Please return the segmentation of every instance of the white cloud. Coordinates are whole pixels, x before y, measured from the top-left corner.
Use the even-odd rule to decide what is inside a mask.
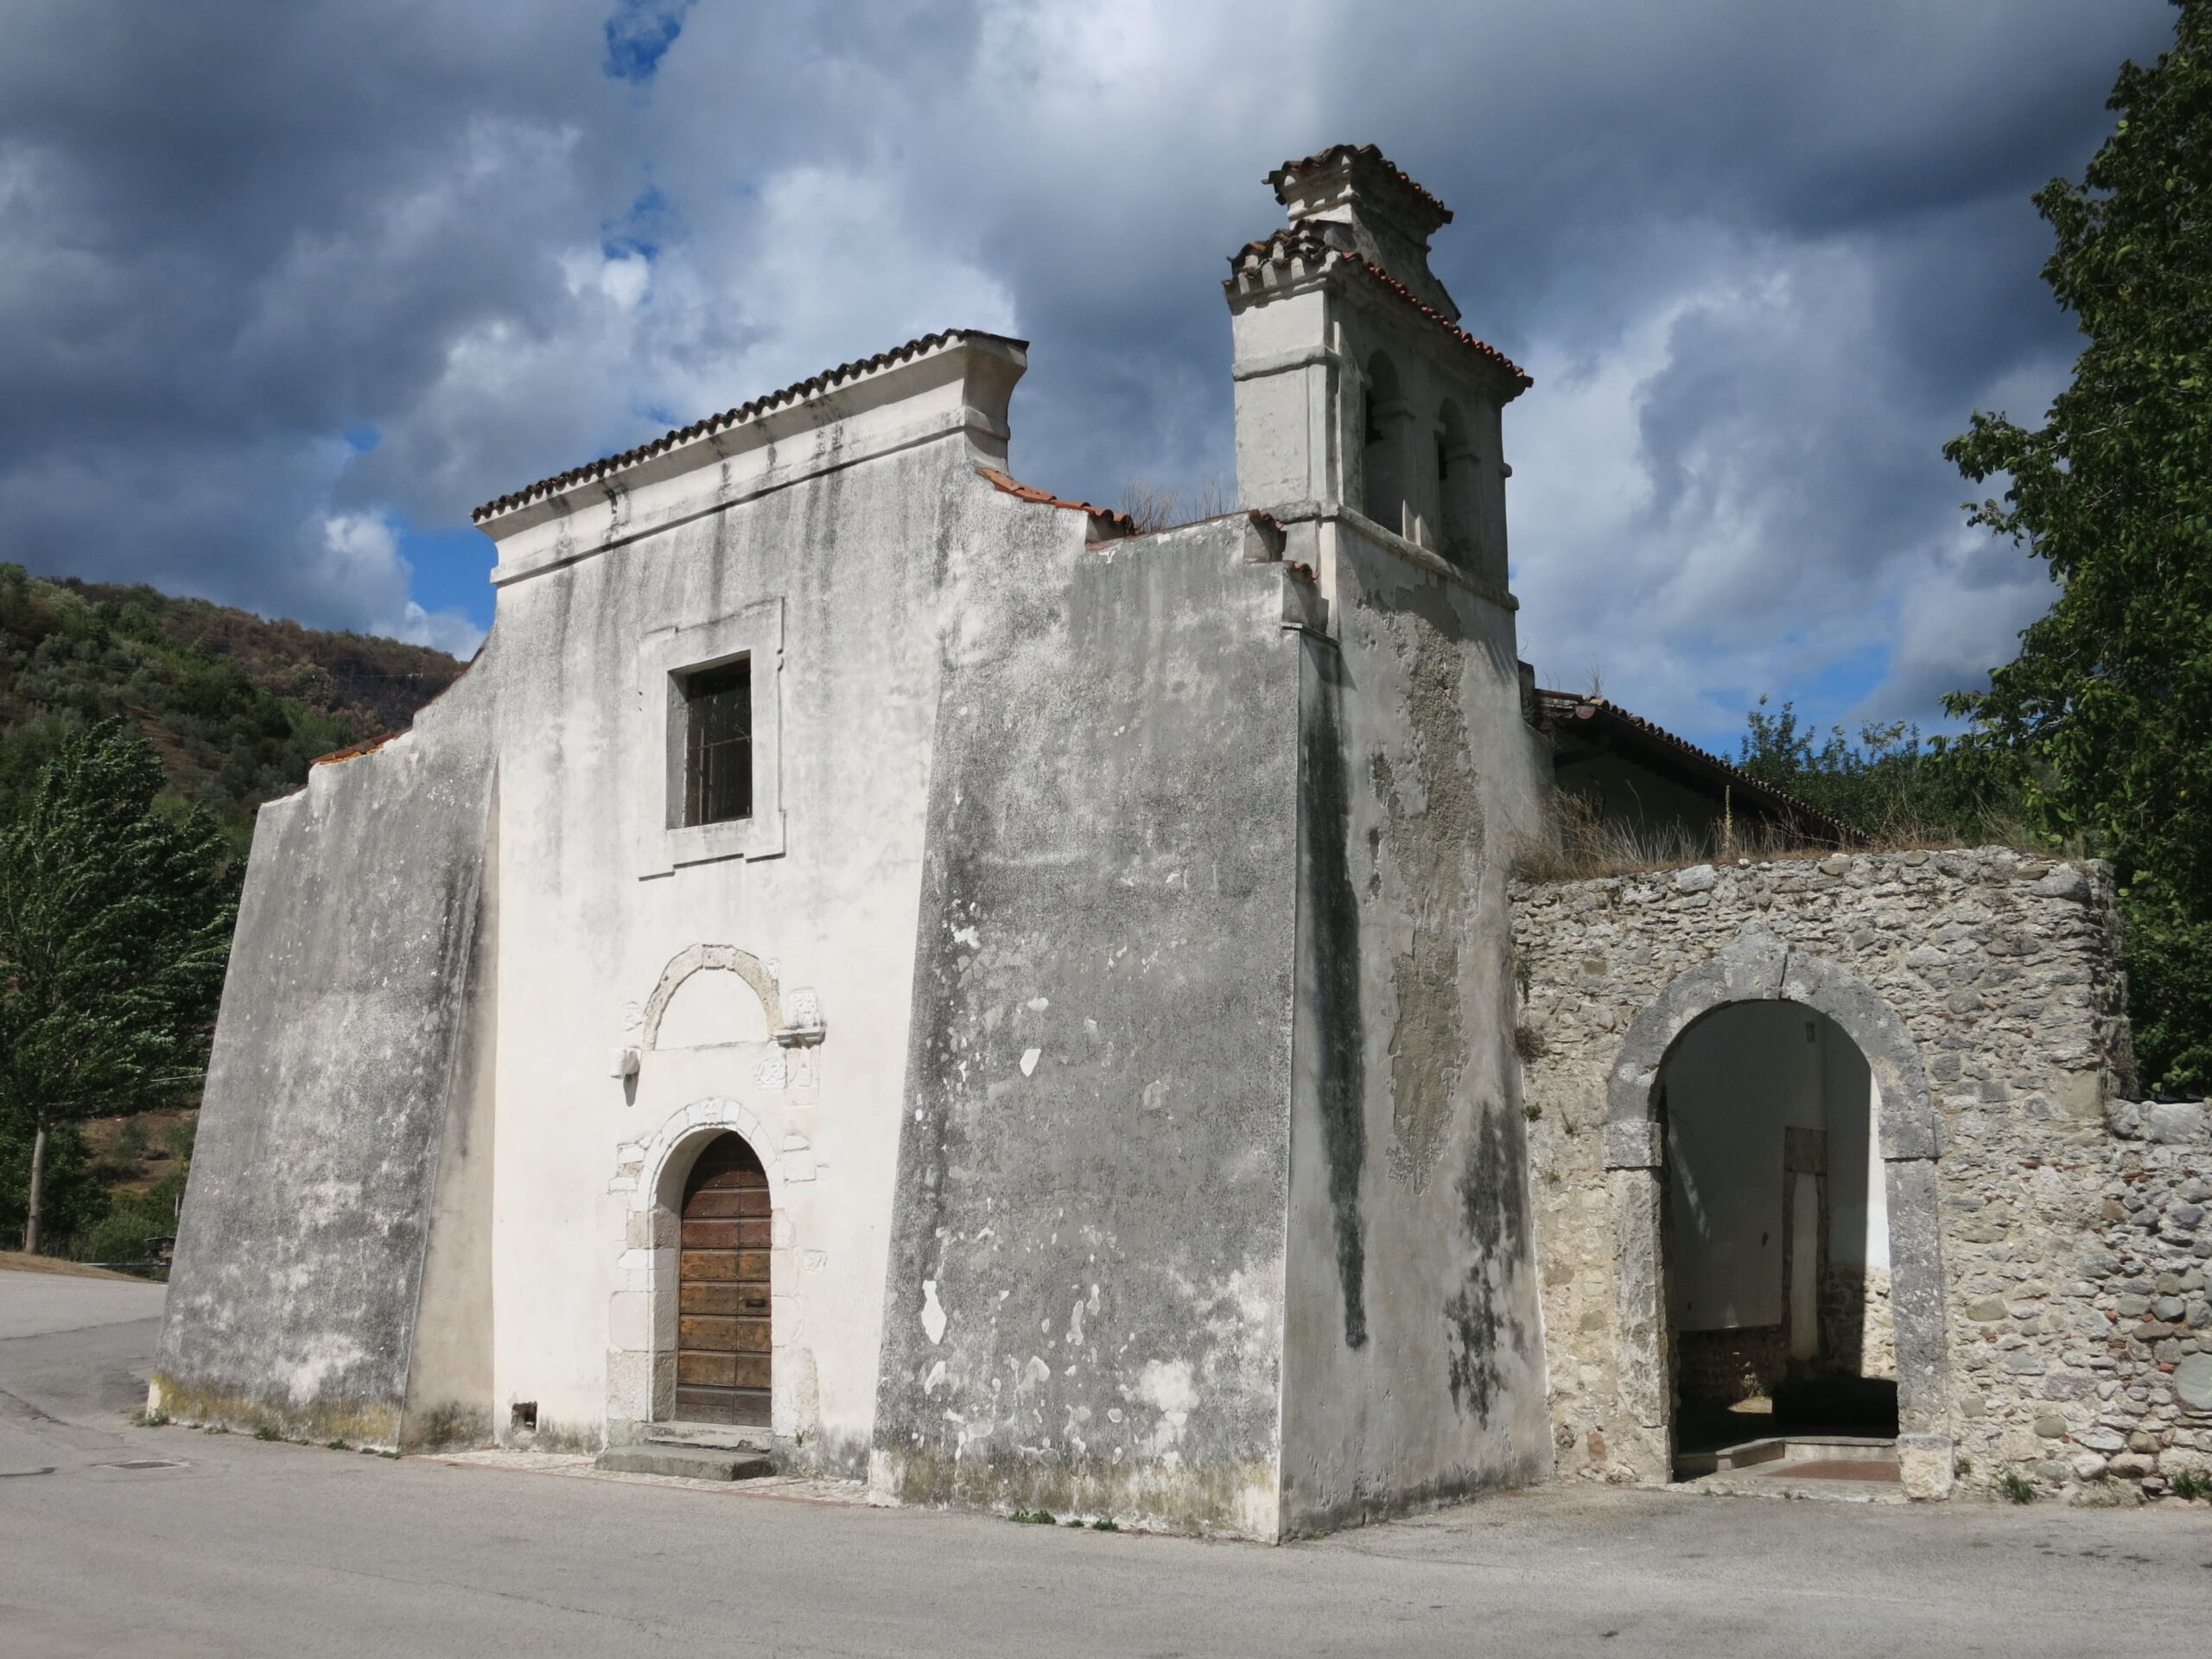
[[[400,552],[397,529],[382,515],[340,513],[327,517],[322,522],[320,549],[306,561],[309,580],[326,590],[328,608],[324,614],[342,619],[332,625],[435,647],[465,660],[474,655],[485,634],[468,617],[455,611],[430,612],[408,596],[413,573],[409,560]]]
[[[1529,364],[1540,383],[1508,416],[1525,647],[1549,678],[1602,664],[1616,695],[1676,724],[1731,727],[1758,690],[1834,689],[1844,666],[1891,653],[1866,706],[1926,708],[1927,689],[1977,669],[2036,597],[2032,569],[1959,528],[1960,486],[1934,451],[1978,401],[2031,409],[2063,369],[2063,325],[2033,278],[2044,244],[2026,191],[2087,157],[2120,54],[2156,49],[2171,26],[2164,0],[1872,1],[1840,11],[1700,0],[1658,10],[1564,0],[1357,8],[1332,1],[847,0],[836,6],[627,7],[633,79],[608,79],[610,0],[467,0],[390,16],[333,0],[295,0],[281,31],[233,0],[118,24],[118,0],[28,0],[0,70],[0,513],[15,556],[47,569],[157,582],[319,622],[457,640],[452,617],[418,613],[391,527],[452,525],[476,501],[835,364],[950,325],[1032,334],[1033,372],[1014,407],[1016,464],[1037,483],[1110,498],[1133,474],[1183,489],[1227,467],[1230,447],[1224,255],[1277,219],[1258,177],[1277,161],[1340,138],[1374,138],[1459,210],[1437,257],[1473,328]]]

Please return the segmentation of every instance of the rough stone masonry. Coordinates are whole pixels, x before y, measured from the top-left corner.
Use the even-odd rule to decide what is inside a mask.
[[[1664,1378],[1632,1374],[1664,1351],[1632,1322],[1649,1309],[1655,1265],[1622,1249],[1638,1231],[1624,1211],[1650,1198],[1646,1126],[1623,1121],[1621,1097],[1650,1084],[1634,1048],[1677,985],[1696,987],[1657,1030],[1662,1052],[1694,1019],[1742,995],[1800,1001],[1831,1014],[1853,1001],[1891,1010],[1906,1047],[1877,1062],[1900,1303],[1909,1268],[1925,1272],[1939,1300],[1916,1314],[1927,1373],[1916,1423],[1909,1378],[1903,1465],[1915,1495],[1992,1489],[2009,1472],[2076,1502],[2135,1502],[2168,1493],[2174,1475],[2212,1468],[2211,1147],[2203,1105],[2134,1103],[2111,880],[2101,863],[2050,862],[1996,847],[1711,865],[1568,882],[1516,884],[1515,938],[1558,1471],[1564,1476],[1652,1483],[1668,1476]],[[1933,1120],[1923,1128],[1898,1121],[1922,1089]],[[1783,964],[1777,976],[1725,978],[1763,958]],[[1933,1138],[1890,1145],[1893,1130]]]

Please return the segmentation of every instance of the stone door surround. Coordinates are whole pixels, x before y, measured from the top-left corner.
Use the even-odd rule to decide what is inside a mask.
[[[1653,1109],[1656,1084],[1665,1058],[1685,1030],[1719,1007],[1747,1001],[1786,1000],[1828,1016],[1859,1046],[1880,1092],[1879,1141],[1885,1173],[1900,1419],[1899,1455],[1909,1494],[1942,1497],[1950,1488],[1953,1450],[1948,1406],[1948,1360],[1936,1163],[1942,1138],[1917,1046],[1892,1007],[1867,984],[1828,959],[1792,950],[1768,929],[1753,922],[1715,957],[1676,976],[1631,1022],[1608,1077],[1605,1155],[1616,1217],[1618,1368],[1622,1410],[1656,1437],[1671,1459],[1673,1429],[1663,1251],[1664,1137]]]

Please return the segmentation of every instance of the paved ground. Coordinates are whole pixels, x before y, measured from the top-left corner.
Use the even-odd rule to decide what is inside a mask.
[[[1896,1508],[1596,1491],[1504,1497],[1428,1518],[1281,1549],[1019,1527],[1002,1522],[809,1501],[796,1491],[712,1491],[347,1453],[127,1425],[154,1338],[158,1288],[0,1272],[0,1656],[596,1656],[661,1649],[732,1655],[902,1655],[1071,1659],[1087,1655],[1781,1655],[2179,1653],[2200,1650],[2212,1601],[2212,1509],[2113,1513],[1984,1507]],[[183,1466],[133,1471],[115,1465],[149,1458]]]

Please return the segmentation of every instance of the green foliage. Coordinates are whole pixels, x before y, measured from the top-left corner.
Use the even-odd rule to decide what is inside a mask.
[[[1770,715],[1764,698],[1750,712],[1737,763],[1742,770],[1880,841],[1942,836],[1971,842],[2016,839],[2021,802],[2019,768],[2011,753],[1976,736],[1923,738],[1917,728],[1903,723],[1863,727],[1857,744],[1847,740],[1841,726],[1821,734],[1800,721],[1789,702]]]
[[[105,1217],[111,1203],[105,1183],[86,1148],[81,1134],[74,1124],[61,1124],[50,1132],[43,1166],[41,1235],[49,1239],[63,1239],[88,1231]],[[28,1218],[29,1181],[35,1126],[29,1117],[0,1104],[0,1237],[10,1249],[22,1240]]]
[[[180,1166],[166,1173],[153,1187],[143,1192],[110,1191],[105,1211],[95,1222],[67,1229],[50,1227],[51,1235],[70,1238],[70,1255],[86,1262],[148,1263],[156,1259],[157,1241],[175,1236],[178,1211],[187,1179],[187,1167]]]
[[[2212,1500],[2212,1475],[2184,1469],[2174,1472],[2168,1477],[2169,1487],[2175,1496],[2185,1501]]]
[[[33,802],[43,771],[102,722],[118,721],[141,734],[159,761],[151,811],[175,827],[191,824],[195,806],[214,823],[232,853],[245,852],[258,804],[300,786],[314,758],[408,724],[421,704],[457,678],[462,665],[440,652],[391,640],[315,631],[151,590],[33,578],[17,565],[0,563],[0,823],[12,823]],[[41,1232],[94,1259],[140,1259],[147,1239],[172,1232],[181,1169],[168,1171],[155,1193],[118,1192],[111,1205],[105,1185],[140,1179],[136,1147],[126,1138],[94,1167],[72,1122],[50,1126],[44,1166]],[[0,1236],[19,1236],[27,1219],[28,1179],[35,1125],[17,1088],[0,1087]],[[195,1104],[191,1062],[176,1065],[180,1082],[109,1092],[108,1111]],[[164,1149],[181,1164],[190,1154],[189,1119],[164,1132]]]
[[[0,1121],[35,1132],[103,1116],[189,1103],[205,1055],[224,970],[235,905],[235,864],[213,818],[197,809],[175,816],[156,807],[166,783],[159,759],[136,729],[111,721],[63,739],[0,828]],[[39,1192],[32,1191],[29,1208],[37,1217]]]
[[[1033,1511],[1016,1510],[1008,1518],[1016,1524],[1052,1526],[1057,1524],[1056,1517],[1051,1513],[1041,1510]]]
[[[2016,1471],[2007,1469],[1998,1479],[1994,1485],[1997,1494],[2011,1503],[2024,1505],[2032,1503],[2037,1495],[2033,1485]]]
[[[2108,104],[2120,118],[2079,181],[2056,179],[2034,197],[2057,244],[2043,275],[2087,339],[2071,381],[2036,429],[1983,412],[1944,451],[1971,480],[2007,480],[2004,495],[1971,507],[1972,518],[2044,561],[2059,590],[2050,611],[2024,632],[2019,657],[1994,672],[1986,693],[1955,695],[1949,706],[2020,760],[2024,804],[2034,823],[2113,860],[2130,934],[2131,1008],[2145,1084],[2165,1092],[2201,1091],[2212,1085],[2212,1033],[2203,987],[2212,982],[2212,0],[2178,0],[2175,44],[2152,66],[2125,65]]]

